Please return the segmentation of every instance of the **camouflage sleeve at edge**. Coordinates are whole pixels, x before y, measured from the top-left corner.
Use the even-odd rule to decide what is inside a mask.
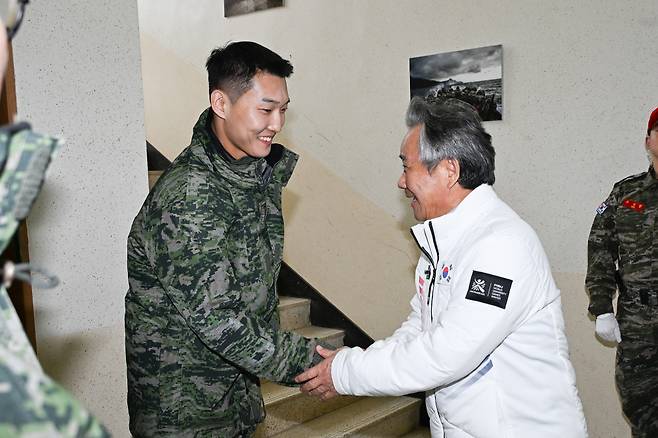
[[[616,209],[614,188],[613,191],[605,202],[599,208],[593,222],[588,241],[588,266],[586,278],[586,287],[589,294],[590,302],[588,311],[595,316],[613,312],[612,301],[617,288],[614,275],[616,269],[617,253],[617,243],[614,218]]]
[[[242,303],[241,295],[247,293],[236,284],[232,263],[226,253],[225,229],[217,226],[217,218],[211,217],[213,213],[203,214],[197,210],[194,218],[190,218],[189,214],[169,212],[160,229],[154,234],[155,262],[159,276],[168,296],[189,327],[199,336],[206,346],[231,363],[257,376],[281,383],[293,383],[293,378],[312,364],[316,341],[307,339],[295,333],[279,331],[269,322],[249,311]],[[264,291],[253,291],[254,296],[262,296]]]

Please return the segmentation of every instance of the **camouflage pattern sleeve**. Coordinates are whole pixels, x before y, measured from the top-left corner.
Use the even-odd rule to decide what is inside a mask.
[[[9,364],[16,358],[5,355],[6,351],[2,352],[4,359],[0,365],[0,436],[5,437],[37,436],[50,437],[97,437],[101,438],[110,436],[106,429],[83,407],[63,389],[44,374],[40,373],[29,373],[18,363]]]
[[[588,242],[588,266],[586,278],[586,287],[589,294],[590,303],[588,309],[591,314],[595,316],[613,312],[612,302],[617,288],[615,277],[618,257],[618,243],[616,235],[615,216],[617,205],[615,190],[613,189],[607,200],[598,207],[590,232]]]
[[[73,397],[44,373],[35,356],[8,295],[4,287],[0,287],[0,362],[0,437],[78,437],[101,438],[110,436],[106,429]]]
[[[162,219],[153,222],[151,263],[155,266],[166,295],[188,326],[208,348],[227,361],[256,376],[277,382],[292,384],[295,376],[311,366],[316,342],[290,332],[279,331],[276,306],[278,302],[272,284],[276,277],[265,260],[271,255],[259,253],[253,260],[253,254],[241,247],[243,240],[231,238],[232,219],[220,217],[232,208],[221,209],[209,204],[195,205],[199,200],[187,199],[162,210]]]

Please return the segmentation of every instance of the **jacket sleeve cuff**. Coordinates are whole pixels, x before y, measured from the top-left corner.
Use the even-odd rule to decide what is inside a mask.
[[[612,302],[606,299],[602,299],[600,300],[590,300],[590,304],[588,308],[589,312],[594,316],[597,317],[600,315],[608,313],[613,313],[613,309]]]
[[[331,365],[331,375],[333,384],[336,392],[342,395],[346,395],[350,393],[348,391],[349,383],[349,377],[345,371],[346,361],[348,354],[351,349],[347,348],[343,348],[335,355]]]

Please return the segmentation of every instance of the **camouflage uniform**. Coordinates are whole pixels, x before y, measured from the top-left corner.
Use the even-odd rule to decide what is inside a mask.
[[[108,431],[82,406],[63,389],[43,372],[30,345],[5,288],[0,286],[0,437],[109,437]]]
[[[126,296],[126,348],[128,371],[128,399],[131,432],[137,436],[207,436],[218,437],[249,436],[265,415],[258,377],[291,384],[294,377],[312,364],[316,343],[293,333],[279,331],[276,285],[283,250],[283,223],[281,211],[281,192],[297,162],[297,155],[275,144],[268,158],[232,160],[225,152],[210,129],[212,113],[207,108],[195,126],[191,143],[160,178],[134,221],[128,240],[129,291]]]
[[[89,412],[44,373],[28,340],[6,290],[4,286],[0,288],[0,437],[109,437],[107,431],[93,418]],[[4,250],[18,227],[20,219],[26,216],[42,184],[45,170],[57,144],[56,140],[33,133],[26,124],[18,125],[20,132],[13,134],[9,128],[0,129],[0,165],[2,172],[0,179],[0,250]]]
[[[647,172],[629,177],[615,184],[610,196],[597,210],[590,234],[588,248],[588,269],[586,284],[590,297],[589,311],[595,316],[613,312],[612,301],[618,285],[614,273],[618,267],[620,281],[617,314],[622,340],[617,349],[616,381],[621,397],[623,410],[631,424],[634,437],[658,437],[658,235],[657,219],[658,211],[658,183],[653,167]]]

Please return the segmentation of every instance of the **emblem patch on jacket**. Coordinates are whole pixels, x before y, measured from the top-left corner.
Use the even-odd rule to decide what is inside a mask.
[[[505,309],[512,283],[512,280],[490,274],[477,271],[473,271],[469,284],[469,288],[465,298],[471,300],[476,301],[495,306]]]
[[[604,202],[599,205],[600,206],[596,209],[596,213],[599,214],[599,215],[604,213],[604,212],[607,208],[608,207],[606,202]]]

